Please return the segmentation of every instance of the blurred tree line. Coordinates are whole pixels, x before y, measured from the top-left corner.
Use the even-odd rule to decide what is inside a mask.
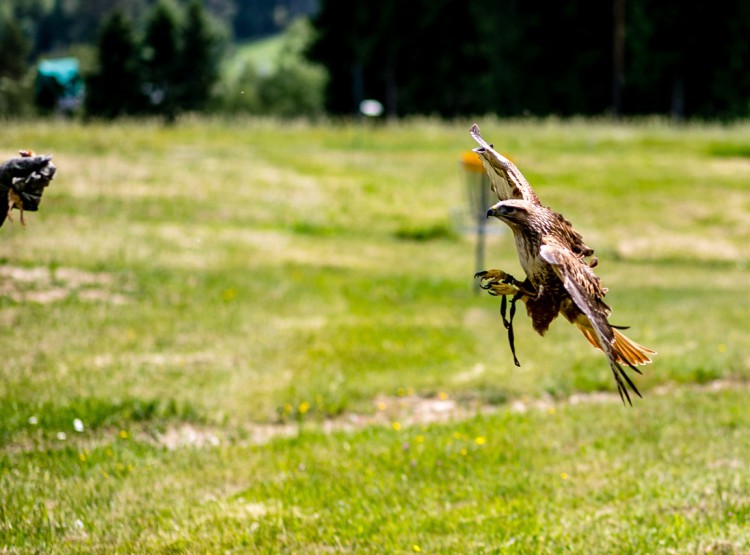
[[[33,112],[33,99],[42,113],[55,105],[43,101],[34,86],[34,62],[42,57],[74,56],[80,61],[86,84],[84,112],[87,116],[112,118],[128,115],[159,115],[170,121],[183,111],[241,112],[288,116],[313,116],[322,112],[325,71],[304,58],[303,53],[311,37],[311,27],[299,17],[315,12],[318,0],[6,0],[0,6],[0,115],[24,116]],[[244,60],[239,63],[239,73],[226,71],[224,62],[228,51],[237,49],[242,40],[275,34],[284,29],[284,38],[272,72],[265,71]]]
[[[116,9],[120,9],[127,18],[138,26],[146,19],[157,0],[1,0],[0,5],[0,20],[14,20],[30,41],[29,53],[32,58],[42,53],[48,53],[77,44],[91,44],[96,41],[102,22]],[[299,17],[312,15],[317,10],[318,0],[204,0],[202,4],[210,15],[224,27],[231,31],[234,39],[241,41],[270,35],[282,31],[290,22]]]
[[[363,98],[380,99],[389,115],[434,114],[445,116],[491,113],[506,115],[670,114],[676,117],[737,118],[750,114],[750,2],[726,0],[719,6],[664,0],[584,0],[523,2],[519,0],[384,0],[375,4],[361,0],[5,0],[0,3],[0,113],[21,116],[31,113],[34,88],[33,64],[42,56],[70,55],[79,59],[86,79],[85,113],[99,118],[135,114],[160,114],[171,120],[182,111],[240,112],[289,116],[315,116],[325,109],[334,114],[355,114]],[[284,42],[271,71],[244,60],[228,69],[224,62],[243,40],[271,35],[284,29]],[[299,17],[316,13],[312,27]]]
[[[87,115],[111,118],[123,115],[160,114],[170,121],[181,111],[197,111],[206,109],[212,88],[217,78],[222,44],[219,32],[213,29],[200,0],[190,0],[183,14],[178,14],[173,5],[162,1],[155,5],[146,23],[142,39],[138,41],[129,20],[118,8],[105,19],[97,44],[97,69],[87,77],[86,110]]]
[[[436,114],[443,116],[491,113],[507,116],[523,114],[666,114],[715,118],[748,117],[750,110],[750,2],[726,0],[718,4],[666,0],[584,0],[523,2],[518,0],[413,0],[407,4],[394,0],[382,0],[375,9],[366,0],[323,0],[315,24],[318,34],[308,56],[326,66],[330,74],[325,98],[329,112],[352,113],[364,97],[382,100],[389,115]]]

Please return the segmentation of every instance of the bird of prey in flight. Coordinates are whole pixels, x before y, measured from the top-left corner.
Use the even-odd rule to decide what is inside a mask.
[[[626,384],[640,397],[640,393],[622,365],[641,373],[636,366],[650,363],[655,352],[627,338],[620,330],[625,328],[614,326],[607,321],[612,309],[602,300],[607,292],[593,270],[598,261],[593,255],[594,251],[585,244],[582,237],[562,215],[542,205],[526,179],[511,161],[499,153],[482,138],[478,126],[474,124],[469,133],[480,146],[475,149],[489,177],[491,188],[500,200],[486,212],[508,225],[512,231],[520,264],[527,277],[522,282],[500,270],[487,270],[476,274],[483,288],[493,295],[502,297],[501,311],[516,365],[520,366],[516,357],[512,324],[516,300],[524,302],[533,327],[540,335],[544,334],[555,317],[560,313],[572,324],[576,325],[590,343],[606,355],[622,401],[632,403]],[[510,316],[506,318],[506,296],[511,298]]]

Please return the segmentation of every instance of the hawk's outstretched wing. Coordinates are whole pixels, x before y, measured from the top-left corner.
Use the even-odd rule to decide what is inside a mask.
[[[598,278],[587,264],[578,256],[553,239],[546,237],[540,249],[540,255],[543,260],[550,264],[575,304],[588,321],[578,325],[593,332],[597,345],[606,355],[615,378],[621,398],[632,405],[630,397],[625,384],[629,385],[633,392],[640,397],[640,393],[619,362],[623,362],[632,369],[640,373],[631,362],[614,351],[616,331],[608,322],[609,308],[602,299],[606,291],[601,286]]]
[[[470,134],[480,146],[474,150],[480,158],[485,169],[490,179],[492,189],[501,201],[512,199],[522,199],[537,205],[541,203],[526,179],[513,163],[495,150],[492,145],[486,142],[481,135],[477,123],[470,128]]]

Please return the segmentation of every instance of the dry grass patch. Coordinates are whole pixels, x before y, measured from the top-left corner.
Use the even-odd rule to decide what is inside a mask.
[[[73,296],[81,300],[114,304],[126,304],[129,300],[130,289],[122,284],[122,278],[106,272],[90,272],[74,268],[53,268],[46,266],[24,267],[1,265],[0,270],[0,296],[8,298],[17,303],[28,302],[47,304],[61,301]]]

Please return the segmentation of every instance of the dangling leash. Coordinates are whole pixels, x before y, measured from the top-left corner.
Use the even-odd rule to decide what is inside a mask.
[[[500,310],[503,323],[504,326],[508,332],[508,338],[515,365],[519,368],[521,366],[516,355],[514,340],[513,320],[516,312],[516,302],[523,296],[523,292],[519,291],[511,298],[510,305],[509,317],[506,319],[507,301],[507,296],[503,294],[501,301],[501,306]]]

